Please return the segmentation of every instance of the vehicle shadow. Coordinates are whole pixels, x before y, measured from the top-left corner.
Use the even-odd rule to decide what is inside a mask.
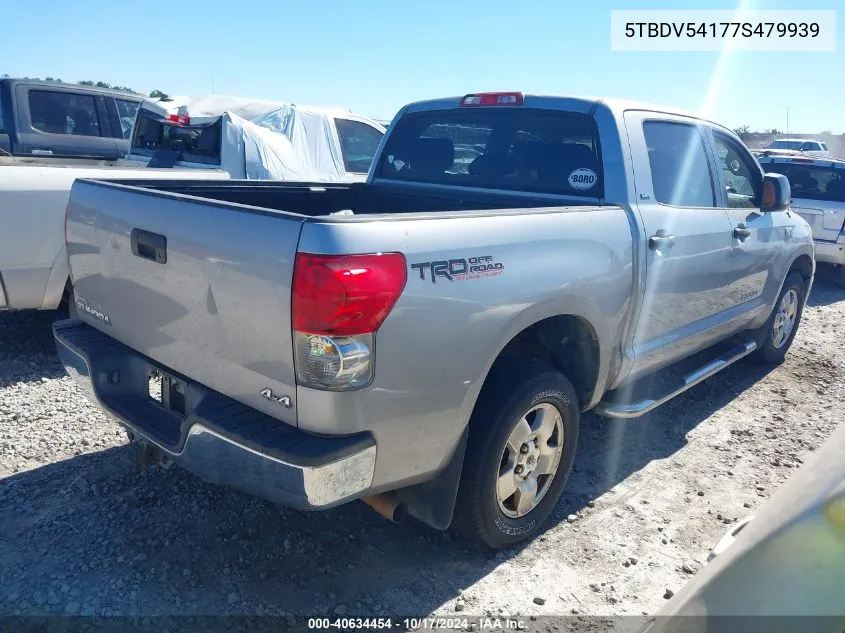
[[[822,307],[845,300],[845,288],[838,285],[834,279],[832,271],[828,267],[820,266],[817,269],[813,285],[807,302],[809,306],[816,307]]]
[[[19,382],[36,382],[44,378],[51,379],[65,377],[65,372],[58,359],[52,332],[52,323],[57,320],[67,318],[66,308],[55,311],[24,311],[0,312],[0,366],[3,370],[0,380],[0,387]]]
[[[208,484],[179,469],[140,469],[129,463],[127,446],[93,452],[0,479],[0,615],[61,613],[66,609],[109,615],[293,614],[298,616],[404,614],[425,615],[454,600],[466,588],[521,551],[525,545],[494,553],[463,541],[449,532],[435,532],[412,520],[395,526],[359,502],[324,512],[306,513],[280,508],[233,490]],[[743,361],[645,417],[627,422],[584,416],[575,471],[546,531],[654,460],[668,457],[686,445],[686,433],[765,375],[765,370]]]

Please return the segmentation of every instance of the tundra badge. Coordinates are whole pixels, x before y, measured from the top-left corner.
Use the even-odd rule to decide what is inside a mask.
[[[97,320],[111,327],[112,323],[108,315],[93,307],[89,303],[87,299],[79,295],[76,295],[76,305],[78,310],[87,314]]]
[[[270,388],[266,388],[260,392],[261,396],[267,399],[281,404],[287,408],[291,408],[292,404],[291,400],[289,396],[279,396],[274,394]]]

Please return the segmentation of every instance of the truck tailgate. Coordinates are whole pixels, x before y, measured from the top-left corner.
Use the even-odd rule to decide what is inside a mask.
[[[290,320],[293,264],[302,223],[297,217],[281,213],[259,212],[248,207],[160,193],[139,188],[77,180],[72,189],[67,214],[67,248],[80,319],[171,370],[289,424],[296,425],[296,395]],[[263,396],[270,389],[276,400]],[[278,398],[286,396],[290,399],[282,404]]]

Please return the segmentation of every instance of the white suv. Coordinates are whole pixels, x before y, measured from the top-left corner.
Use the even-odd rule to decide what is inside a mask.
[[[828,147],[825,143],[818,140],[810,139],[777,139],[769,144],[765,149],[768,150],[777,150],[798,151],[812,156],[829,157],[830,153]]]
[[[816,262],[834,265],[838,283],[845,287],[845,161],[804,156],[771,154],[758,157],[758,161],[765,172],[773,172],[785,175],[789,181],[792,195],[791,207],[811,225],[815,247]]]

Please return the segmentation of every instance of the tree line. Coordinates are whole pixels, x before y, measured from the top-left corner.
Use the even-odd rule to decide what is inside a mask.
[[[114,85],[102,81],[81,80],[74,83],[81,85],[126,92],[134,94],[144,95],[126,86]],[[166,98],[168,95],[162,91],[157,89],[150,92],[149,98]],[[61,79],[47,76],[44,80],[49,82],[62,83],[73,83],[75,82],[65,82]],[[23,79],[28,79],[41,80],[38,77],[23,77]],[[10,78],[9,74],[2,74],[1,79]]]

